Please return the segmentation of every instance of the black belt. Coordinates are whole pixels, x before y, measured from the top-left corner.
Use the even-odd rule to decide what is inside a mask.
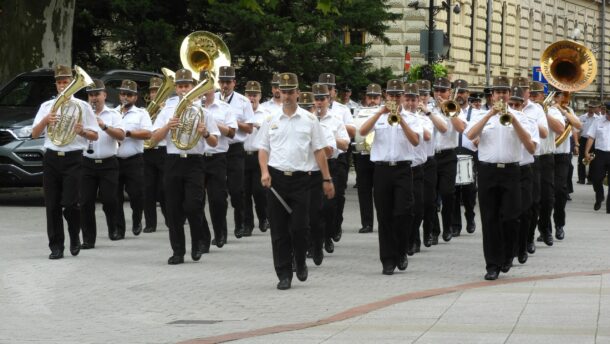
[[[516,167],[520,166],[518,162],[508,163],[491,163],[482,161],[478,161],[481,166],[486,166],[498,168],[503,168]]]
[[[451,148],[447,149],[441,150],[435,152],[435,155],[443,155],[448,153],[455,152],[455,148]]]
[[[246,151],[246,154],[249,155],[257,155],[258,151]]]
[[[122,161],[126,161],[140,157],[144,154],[141,153],[139,153],[125,158],[119,157],[118,158]]]
[[[282,174],[285,176],[295,177],[307,175],[311,175],[313,173],[310,171],[283,171],[270,166],[269,167],[270,170],[280,174]]]
[[[227,155],[227,153],[223,152],[221,153],[204,153],[203,155],[204,159],[209,160],[209,159],[213,159],[219,157],[223,157]]]
[[[167,155],[169,159],[170,158],[198,158],[202,157],[202,154],[192,153],[181,153],[177,154],[175,153],[171,153]]]
[[[84,151],[80,150],[68,151],[57,151],[49,149],[48,148],[45,152],[54,156],[62,157],[66,157],[82,155]]]
[[[96,164],[102,164],[106,162],[116,160],[116,156],[111,156],[111,157],[100,159],[91,158],[87,157],[84,157],[84,161]]]
[[[376,161],[373,163],[377,166],[388,166],[392,167],[397,166],[395,167],[406,166],[410,166],[412,162],[407,160],[403,161]]]
[[[145,151],[156,150],[164,150],[164,151],[166,150],[166,146],[156,146],[149,148],[145,149]]]

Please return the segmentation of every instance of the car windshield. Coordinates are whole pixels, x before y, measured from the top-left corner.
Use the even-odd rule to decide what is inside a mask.
[[[35,76],[23,76],[25,77],[20,77],[7,85],[0,93],[0,106],[34,107],[38,107],[42,103],[50,99],[57,94],[53,77]]]

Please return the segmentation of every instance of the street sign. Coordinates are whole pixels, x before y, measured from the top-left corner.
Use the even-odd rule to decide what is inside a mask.
[[[540,66],[533,66],[532,71],[532,79],[533,81],[537,81],[546,84],[548,84],[548,82],[545,78],[541,71],[541,70]]]

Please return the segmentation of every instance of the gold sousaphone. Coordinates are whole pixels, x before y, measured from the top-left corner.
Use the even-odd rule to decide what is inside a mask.
[[[570,40],[563,40],[554,43],[545,49],[540,59],[541,70],[548,83],[563,92],[571,93],[579,91],[589,86],[593,81],[597,74],[597,62],[593,52],[583,45]],[[568,138],[572,128],[570,124],[567,124],[563,133],[555,139],[556,146],[560,145]],[[552,92],[546,100],[552,99]],[[567,108],[567,101],[565,105]]]
[[[156,94],[155,98],[151,100],[146,109],[149,114],[152,123],[154,123],[165,101],[170,97],[174,90],[175,84],[175,73],[167,68],[160,68],[164,76],[163,81]],[[149,139],[144,141],[144,148],[148,149],[156,146],[157,142],[151,139]]]
[[[204,111],[202,107],[193,103],[202,95],[211,90],[219,87],[217,77],[220,67],[230,65],[230,53],[225,43],[217,35],[204,31],[197,31],[188,35],[182,42],[180,53],[180,57],[184,68],[190,70],[195,78],[204,73],[201,82],[180,99],[173,116],[179,119],[178,127],[171,130],[171,137],[172,141],[177,148],[183,150],[188,150],[194,147],[201,138],[201,134],[197,130],[199,123],[204,120]]]
[[[80,104],[70,99],[73,95],[83,88],[94,83],[92,79],[81,67],[74,65],[75,76],[71,83],[60,93],[53,103],[50,112],[57,113],[57,117],[55,123],[48,125],[47,130],[47,134],[52,143],[57,146],[64,146],[70,144],[76,137],[75,124],[83,122],[83,110]]]

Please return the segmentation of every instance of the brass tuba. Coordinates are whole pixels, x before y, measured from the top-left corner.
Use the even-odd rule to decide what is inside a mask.
[[[544,76],[551,85],[564,92],[576,92],[585,88],[595,79],[597,72],[597,62],[593,53],[583,45],[570,40],[563,40],[554,43],[545,49],[540,59],[541,70]],[[572,128],[570,124],[568,124],[561,135],[556,138],[555,142],[556,146],[560,145],[568,138]]]
[[[216,78],[221,66],[230,65],[230,53],[225,43],[217,36],[209,32],[203,31],[197,31],[188,35],[182,42],[180,53],[180,57],[184,68],[190,70],[194,76],[198,76],[205,71],[205,80],[202,81],[184,96],[182,98],[178,104],[174,113],[174,117],[179,119],[178,127],[171,130],[171,137],[172,141],[177,148],[183,150],[188,150],[194,147],[201,138],[201,134],[197,130],[198,124],[204,120],[204,111],[202,107],[193,103],[202,95],[211,90],[220,87]]]
[[[92,79],[81,67],[74,65],[75,77],[72,81],[58,96],[53,103],[50,112],[55,113],[59,110],[58,118],[55,123],[48,125],[47,130],[48,137],[55,146],[64,146],[69,144],[76,138],[75,124],[82,123],[83,111],[80,104],[70,99],[73,95],[83,88],[93,83]]]
[[[155,123],[154,122],[161,109],[163,103],[167,100],[174,90],[175,73],[167,68],[162,68],[161,70],[164,76],[164,79],[154,99],[151,100],[146,109],[151,119],[151,122]],[[149,139],[144,141],[144,148],[147,149],[154,147],[157,143],[152,140],[153,139]]]

